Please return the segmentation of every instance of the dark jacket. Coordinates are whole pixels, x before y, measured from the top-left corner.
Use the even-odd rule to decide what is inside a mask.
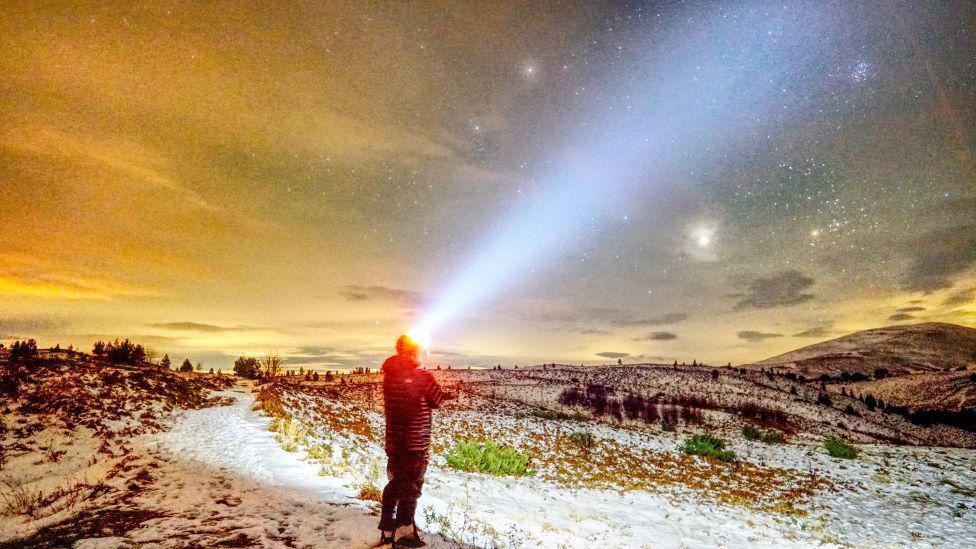
[[[417,365],[412,363],[407,359],[396,355],[386,360],[382,368],[384,374],[383,385],[384,404],[386,420],[386,453],[409,451],[428,451],[431,440],[431,429],[432,409],[439,407],[445,398],[445,394],[429,372],[417,369]]]

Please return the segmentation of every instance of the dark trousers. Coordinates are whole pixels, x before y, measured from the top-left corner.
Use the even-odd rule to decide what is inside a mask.
[[[389,481],[383,490],[382,499],[382,510],[379,530],[390,531],[402,526],[414,524],[414,517],[418,500],[420,496],[428,461],[428,455],[426,451],[398,451],[387,452],[388,460],[387,473]]]

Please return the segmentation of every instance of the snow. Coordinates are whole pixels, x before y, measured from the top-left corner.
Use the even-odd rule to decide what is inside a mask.
[[[476,436],[476,429],[517,446],[545,441],[554,423],[526,415],[512,402],[497,402],[490,407],[472,401],[475,410],[451,407],[435,412],[435,446],[418,512],[419,527],[478,547],[703,547],[976,547],[976,451],[963,449],[862,445],[860,459],[841,461],[826,456],[816,438],[799,438],[783,445],[767,445],[730,437],[730,446],[749,466],[818,475],[830,480],[835,488],[817,493],[803,507],[808,516],[775,513],[745,505],[732,505],[709,499],[688,485],[666,484],[652,490],[578,483],[542,466],[535,476],[516,478],[458,472],[446,466],[441,445],[458,436]],[[133,510],[146,515],[129,528],[87,533],[75,547],[175,546],[370,547],[378,538],[376,504],[356,499],[360,486],[385,459],[379,441],[384,420],[375,405],[288,390],[281,398],[289,412],[311,430],[309,444],[329,446],[328,456],[313,460],[304,448],[287,453],[270,430],[271,419],[253,408],[256,400],[246,384],[216,395],[229,398],[229,405],[179,412],[167,431],[139,435],[130,441],[131,454],[91,464],[87,457],[95,452],[95,442],[80,428],[70,433],[71,440],[54,440],[52,433],[40,433],[47,445],[74,449],[58,463],[32,466],[30,454],[15,458],[14,470],[48,488],[79,479],[110,482],[124,490],[140,474],[147,480],[118,503],[101,499],[91,502],[88,510]],[[586,428],[607,448],[678,456],[675,447],[684,434],[648,432],[607,423],[565,421],[562,429]],[[9,519],[0,523],[0,540],[11,539],[65,519],[64,512],[30,523]],[[457,546],[428,533],[431,548]],[[119,477],[110,480],[109,467],[127,463]]]

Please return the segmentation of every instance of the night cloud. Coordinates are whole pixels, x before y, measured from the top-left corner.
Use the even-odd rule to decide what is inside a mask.
[[[406,308],[418,308],[424,305],[428,301],[422,293],[379,285],[347,285],[339,292],[345,299],[356,302],[375,301],[387,301],[394,302]]]
[[[738,331],[737,336],[741,339],[751,342],[759,342],[768,339],[782,337],[782,334],[774,333],[767,333],[756,331]]]
[[[146,325],[149,327],[167,330],[180,331],[211,333],[237,332],[244,331],[255,331],[265,329],[259,327],[243,325],[231,326],[224,326],[202,323],[187,321],[179,321],[177,322],[155,323]]]
[[[690,316],[686,313],[680,312],[669,313],[654,317],[634,320],[622,319],[615,319],[610,321],[611,325],[624,327],[631,326],[649,326],[673,324],[687,320]]]
[[[950,287],[954,277],[976,266],[976,223],[933,231],[919,237],[911,242],[911,248],[915,254],[904,280],[904,289],[911,291],[930,292]]]
[[[971,303],[976,300],[976,288],[971,288],[969,289],[956,291],[951,294],[943,301],[943,305],[950,306],[963,305]]]
[[[601,352],[596,354],[596,356],[613,359],[630,357],[630,353],[616,352]]]
[[[814,298],[813,294],[805,292],[815,283],[813,279],[794,270],[789,270],[764,277],[758,277],[748,284],[745,293],[732,295],[740,298],[735,307],[738,310],[754,308],[759,309],[765,309],[792,305],[808,301]]]
[[[651,333],[647,335],[636,339],[638,341],[646,340],[647,341],[664,341],[677,339],[677,335],[675,333],[664,331],[657,331]]]
[[[820,338],[827,337],[831,334],[828,326],[818,326],[800,332],[793,335],[793,337],[810,338]]]

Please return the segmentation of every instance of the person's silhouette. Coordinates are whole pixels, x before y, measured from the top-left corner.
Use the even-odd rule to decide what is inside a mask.
[[[387,473],[389,480],[382,493],[382,511],[379,526],[382,544],[392,543],[396,547],[425,547],[414,522],[414,516],[423,485],[431,439],[432,409],[439,407],[447,397],[430,372],[419,369],[420,345],[405,335],[396,340],[397,354],[387,359],[382,366],[384,406],[386,421],[385,449],[388,459]],[[407,530],[404,535],[397,537],[397,533]]]

